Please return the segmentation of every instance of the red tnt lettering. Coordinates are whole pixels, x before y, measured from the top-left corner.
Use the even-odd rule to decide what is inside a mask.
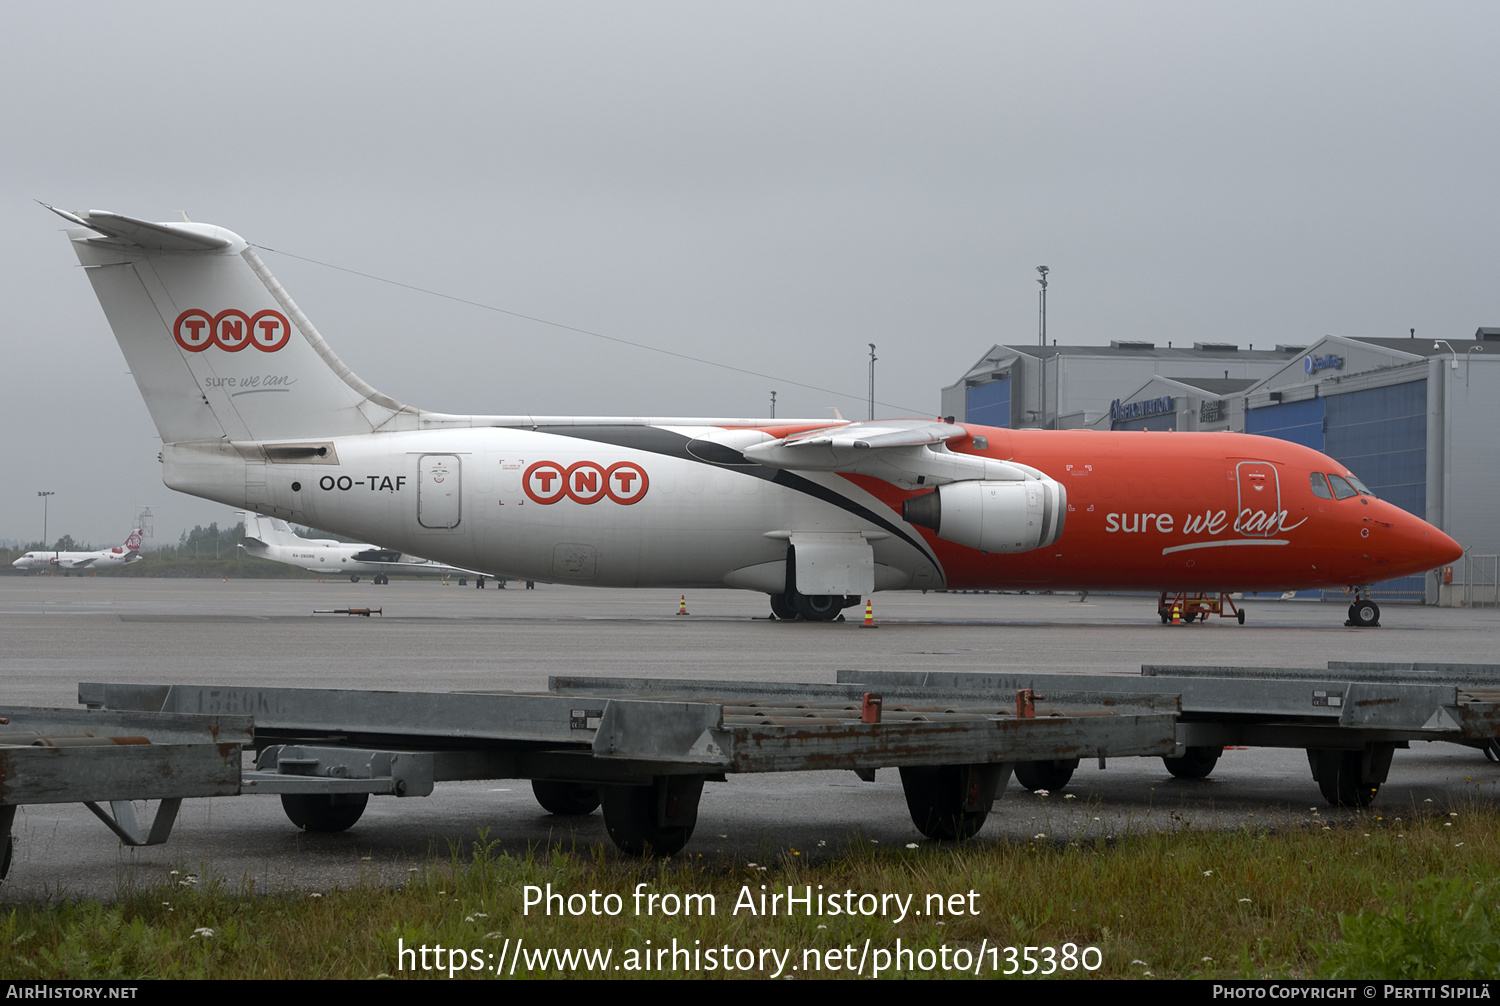
[[[609,482],[603,467],[592,461],[581,461],[573,464],[567,470],[568,497],[577,503],[584,505],[590,505],[596,503],[604,497]]]
[[[189,352],[201,352],[208,348],[212,339],[213,318],[204,311],[197,309],[189,309],[178,315],[173,327],[174,339],[180,347]]]
[[[628,505],[634,504],[644,497],[649,487],[649,478],[642,467],[632,462],[617,462],[608,468],[606,474],[607,489],[610,499],[617,504]]]

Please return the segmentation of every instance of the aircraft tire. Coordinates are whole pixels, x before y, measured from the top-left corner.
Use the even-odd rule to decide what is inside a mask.
[[[1378,627],[1380,611],[1378,604],[1370,600],[1360,600],[1351,604],[1349,611],[1351,625],[1358,627]]]
[[[602,787],[601,792],[605,824],[611,839],[623,854],[641,857],[674,855],[686,845],[695,828],[697,804],[704,780],[700,777],[657,777],[650,786],[613,785]],[[659,824],[664,809],[678,820],[692,823]],[[687,801],[691,801],[691,807],[682,806]]]
[[[353,583],[358,583],[360,580],[360,576],[356,574],[350,574],[350,581]]]
[[[987,765],[961,765],[901,767],[900,774],[904,794],[913,823],[927,837],[942,841],[964,840],[973,837],[983,825],[993,804],[995,795],[1007,780],[1011,769],[1009,765]],[[971,786],[979,798],[974,804],[969,801]]]
[[[1020,762],[1015,765],[1014,773],[1017,781],[1024,788],[1034,792],[1038,790],[1059,790],[1066,786],[1079,764],[1079,759],[1058,759],[1029,762]]]
[[[293,824],[309,832],[322,833],[335,833],[345,831],[354,825],[362,815],[368,802],[368,794],[283,794],[281,798],[284,811]]]
[[[788,621],[794,620],[799,616],[796,607],[786,594],[773,594],[769,596],[771,610],[775,618]]]
[[[1187,779],[1200,779],[1208,777],[1216,765],[1223,748],[1208,746],[1192,746],[1187,748],[1183,757],[1179,758],[1164,757],[1163,762],[1169,773],[1176,778]]]
[[[534,795],[541,806],[551,814],[563,816],[589,815],[601,805],[599,787],[575,782],[533,779],[531,783]]]
[[[797,613],[806,621],[833,621],[843,609],[843,595],[806,595],[798,593],[794,595],[793,604]]]

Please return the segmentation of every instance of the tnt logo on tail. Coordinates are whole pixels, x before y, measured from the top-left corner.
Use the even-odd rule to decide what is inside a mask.
[[[262,310],[253,315],[231,308],[212,316],[202,309],[184,310],[177,318],[173,327],[174,339],[180,347],[189,352],[202,352],[214,345],[227,352],[238,352],[251,345],[264,352],[276,352],[290,341],[291,330],[288,320],[282,313],[270,309]]]

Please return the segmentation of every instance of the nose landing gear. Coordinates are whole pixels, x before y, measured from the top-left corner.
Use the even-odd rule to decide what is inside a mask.
[[[1377,603],[1362,596],[1362,588],[1354,588],[1355,600],[1350,605],[1348,611],[1348,619],[1344,625],[1351,627],[1379,627],[1380,608]]]

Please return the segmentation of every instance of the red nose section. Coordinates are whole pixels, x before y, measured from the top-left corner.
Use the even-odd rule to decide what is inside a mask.
[[[1401,517],[1390,537],[1387,554],[1395,576],[1413,575],[1456,562],[1462,555],[1463,547],[1446,533],[1418,518],[1397,510]]]

